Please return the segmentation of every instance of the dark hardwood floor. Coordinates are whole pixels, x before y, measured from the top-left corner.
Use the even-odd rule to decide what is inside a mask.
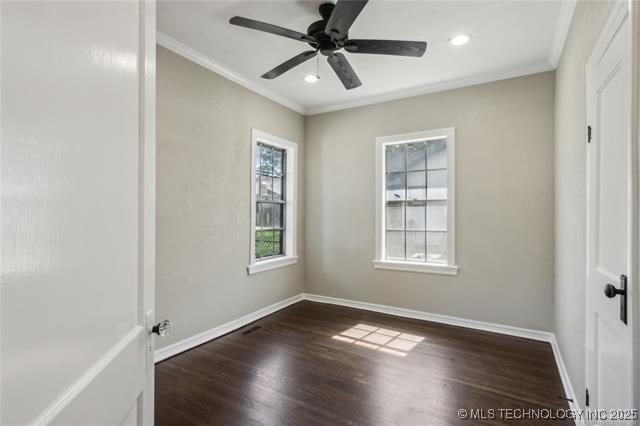
[[[429,322],[402,318],[332,305],[303,301],[248,326],[160,363],[156,367],[156,425],[349,425],[502,424],[532,424],[532,420],[508,421],[499,418],[492,420],[461,420],[456,412],[460,409],[551,409],[568,408],[550,344]],[[541,420],[534,424],[550,424],[551,420]]]

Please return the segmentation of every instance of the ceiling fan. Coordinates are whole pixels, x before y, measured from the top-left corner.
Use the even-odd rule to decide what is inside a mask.
[[[337,51],[342,49],[350,53],[375,54],[420,57],[425,53],[427,42],[413,41],[383,40],[367,39],[349,39],[349,29],[369,0],[338,0],[337,4],[329,3],[324,3],[319,6],[319,12],[322,19],[311,24],[305,34],[270,24],[236,16],[230,19],[231,24],[274,34],[308,43],[314,50],[306,51],[288,60],[261,76],[266,79],[273,79],[308,60],[316,56],[318,52],[327,57],[328,62],[347,90],[355,88],[362,84],[345,56]]]

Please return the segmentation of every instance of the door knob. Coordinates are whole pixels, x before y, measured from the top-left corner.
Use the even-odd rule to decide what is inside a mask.
[[[620,275],[620,288],[616,288],[614,285],[609,283],[605,285],[604,289],[604,293],[607,298],[613,298],[618,295],[620,295],[620,319],[626,326],[627,322],[627,277],[624,275]]]
[[[173,327],[172,322],[169,320],[164,320],[159,323],[153,326],[151,330],[151,332],[156,334],[160,336],[161,337],[165,337],[170,335]]]
[[[613,298],[617,295],[624,295],[626,291],[625,290],[616,288],[613,284],[606,284],[604,291],[605,295],[609,298]]]

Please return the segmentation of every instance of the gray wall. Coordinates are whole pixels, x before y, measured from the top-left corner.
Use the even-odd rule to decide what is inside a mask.
[[[577,6],[556,75],[555,128],[555,165],[556,211],[555,234],[556,243],[554,309],[554,330],[575,391],[581,406],[584,406],[585,332],[586,233],[586,106],[585,65],[613,6],[612,2],[579,1]]]
[[[303,261],[295,265],[250,276],[246,272],[250,250],[250,152],[252,127],[297,142],[299,147],[298,214],[300,222],[304,216],[304,117],[248,90],[163,48],[158,47],[157,66],[157,317],[173,319],[176,329],[171,337],[159,340],[160,348],[302,292],[303,288]],[[304,243],[304,229],[299,225],[298,253],[303,259]]]
[[[551,330],[554,269],[554,176],[553,134],[554,72],[529,76],[358,108],[306,117],[307,172],[306,177],[306,233],[305,284],[308,292],[542,330]],[[456,127],[456,255],[460,273],[456,277],[374,269],[374,151],[375,137],[451,126]]]

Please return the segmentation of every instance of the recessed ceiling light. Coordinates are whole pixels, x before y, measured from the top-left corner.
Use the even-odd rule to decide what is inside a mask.
[[[469,42],[470,38],[470,36],[465,34],[461,34],[454,37],[450,40],[450,43],[454,46],[460,46],[464,45]]]
[[[318,76],[311,74],[310,75],[306,75],[304,78],[305,82],[310,83],[315,83],[319,80]]]

